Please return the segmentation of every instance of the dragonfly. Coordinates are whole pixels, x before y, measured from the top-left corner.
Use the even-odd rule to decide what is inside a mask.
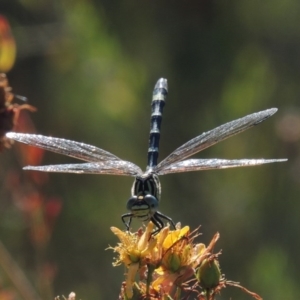
[[[85,174],[105,174],[131,176],[135,177],[127,207],[128,213],[123,214],[121,218],[127,230],[129,230],[133,217],[143,222],[152,221],[156,227],[155,233],[160,231],[164,226],[164,221],[169,223],[175,228],[173,220],[158,210],[161,194],[161,186],[158,175],[183,172],[253,166],[270,163],[287,161],[284,159],[237,159],[231,160],[214,158],[210,159],[185,159],[232,136],[261,123],[277,112],[277,107],[257,112],[227,123],[203,133],[187,142],[175,150],[158,164],[159,146],[162,116],[168,92],[167,79],[160,78],[155,85],[152,98],[148,155],[147,167],[144,173],[140,167],[133,163],[122,159],[109,152],[91,145],[70,140],[34,134],[29,134],[10,132],[5,135],[9,138],[30,145],[85,161],[85,163],[38,166],[27,166],[22,169],[36,171]]]

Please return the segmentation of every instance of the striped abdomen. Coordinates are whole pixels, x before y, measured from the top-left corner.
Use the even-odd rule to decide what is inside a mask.
[[[151,169],[157,165],[158,156],[159,152],[159,146],[160,132],[162,117],[163,109],[168,92],[167,80],[163,78],[159,79],[154,88],[152,102],[151,106],[152,108],[151,120],[150,131],[149,141],[148,158],[147,169]]]

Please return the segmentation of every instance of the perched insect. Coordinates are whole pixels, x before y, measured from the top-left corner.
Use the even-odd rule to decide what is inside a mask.
[[[131,197],[127,203],[127,208],[130,212],[122,215],[122,220],[128,231],[133,218],[138,218],[143,222],[151,220],[155,224],[157,228],[154,233],[159,231],[164,225],[163,220],[167,220],[174,226],[172,219],[158,211],[158,207],[161,193],[161,188],[158,176],[173,173],[203,170],[251,166],[269,163],[286,161],[286,159],[244,159],[236,160],[214,159],[194,159],[184,160],[184,159],[229,137],[239,133],[256,125],[267,119],[275,113],[277,109],[273,108],[258,112],[230,122],[220,126],[210,131],[205,132],[184,144],[173,152],[166,158],[157,165],[159,147],[160,131],[163,109],[168,92],[167,79],[160,78],[156,84],[153,91],[151,120],[147,168],[144,173],[137,165],[121,159],[111,153],[94,146],[69,140],[32,134],[23,134],[10,132],[6,136],[11,139],[58,153],[73,157],[87,162],[88,163],[39,166],[28,166],[23,169],[28,170],[32,170],[48,172],[106,174],[134,176],[135,178],[131,192]]]

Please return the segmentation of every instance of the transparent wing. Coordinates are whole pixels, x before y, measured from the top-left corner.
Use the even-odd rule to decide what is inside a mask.
[[[76,164],[49,165],[47,166],[29,166],[22,168],[25,170],[30,170],[48,172],[70,173],[85,174],[100,174],[119,175],[134,176],[141,175],[142,173],[141,169],[133,163],[127,161],[115,160],[110,160],[103,162],[96,162]]]
[[[16,141],[57,153],[76,158],[82,160],[92,162],[96,162],[108,160],[119,160],[121,159],[111,153],[104,150],[91,145],[64,139],[45,136],[41,135],[31,134],[26,134],[10,132],[6,134],[7,137]]]
[[[186,158],[211,146],[222,141],[223,140],[241,132],[254,126],[262,122],[267,119],[274,114],[277,110],[277,108],[273,108],[251,114],[244,117],[227,123],[207,132],[205,132],[189,141],[178,148],[174,151],[166,158],[158,164],[155,170],[158,174],[162,174],[164,169],[168,168],[171,165]]]
[[[214,159],[191,159],[185,160],[180,162],[174,163],[168,166],[156,174],[163,175],[171,173],[175,173],[184,172],[204,170],[219,169],[229,168],[240,167],[254,166],[268,163],[281,162],[287,161],[287,159],[242,159],[236,160]]]

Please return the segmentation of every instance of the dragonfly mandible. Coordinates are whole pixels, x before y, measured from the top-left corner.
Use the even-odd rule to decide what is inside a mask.
[[[164,225],[164,221],[168,221],[175,227],[174,223],[171,218],[158,211],[159,204],[161,193],[161,186],[158,176],[173,173],[215,169],[252,166],[268,163],[287,161],[284,159],[242,159],[230,160],[213,158],[211,159],[185,159],[205,149],[230,137],[254,126],[266,120],[276,112],[278,108],[273,108],[251,114],[236,120],[229,122],[204,133],[190,140],[175,150],[158,164],[159,145],[160,133],[163,110],[168,92],[167,80],[163,78],[159,79],[154,88],[151,106],[152,108],[147,167],[145,173],[138,166],[131,162],[123,160],[111,153],[91,145],[65,139],[33,134],[27,134],[11,132],[6,135],[9,138],[30,145],[85,161],[87,163],[38,166],[28,166],[23,169],[30,170],[48,172],[75,173],[80,174],[104,174],[133,176],[135,179],[131,191],[131,196],[127,203],[127,208],[130,213],[123,214],[121,218],[127,230],[129,230],[132,219],[137,218],[143,222],[152,221],[156,227],[155,233],[160,231]]]

